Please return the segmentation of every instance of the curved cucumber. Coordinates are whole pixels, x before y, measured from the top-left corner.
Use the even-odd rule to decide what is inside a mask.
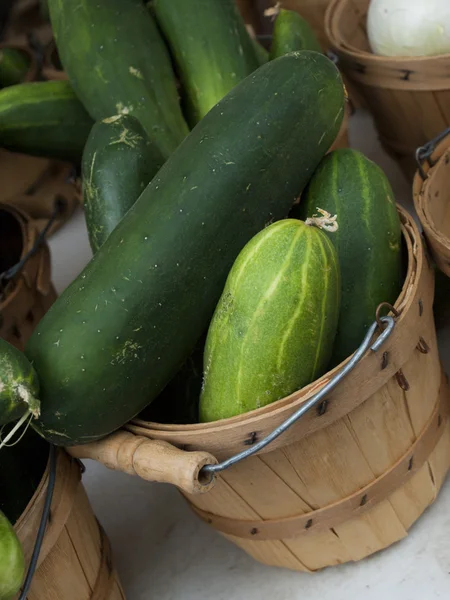
[[[152,402],[174,376],[208,326],[231,266],[244,245],[270,221],[285,217],[334,139],[341,124],[344,107],[343,84],[337,69],[329,59],[316,53],[304,52],[285,56],[265,64],[238,85],[206,115],[164,165],[80,275],[61,295],[40,322],[27,344],[26,353],[39,375],[41,387],[41,418],[32,424],[50,440],[63,445],[89,442],[115,430]]]
[[[0,87],[7,87],[18,84],[22,82],[30,67],[30,59],[25,52],[12,48],[4,48],[0,50]]]
[[[27,413],[32,413],[36,418],[40,412],[40,404],[38,399],[39,389],[39,383],[37,375],[35,371],[24,354],[6,341],[0,338],[0,426],[18,419]]]
[[[134,203],[165,161],[160,152],[149,140],[144,130],[136,118],[129,115],[121,115],[98,122],[93,126],[84,150],[82,163],[84,208],[91,249],[95,253]]]
[[[49,81],[47,82],[25,83],[9,87],[0,91],[0,146],[10,150],[32,155],[79,162],[93,122],[75,95],[69,81]]]
[[[76,93],[94,120],[101,120],[117,114],[131,114],[138,119],[150,138],[159,149],[165,158],[171,154],[189,132],[183,117],[179,103],[175,77],[172,69],[168,52],[150,12],[140,0],[48,0],[50,16],[60,59]]]
[[[322,53],[322,49],[316,36],[309,24],[301,15],[296,12],[284,9],[280,9],[275,21],[272,42],[270,52],[270,59],[273,59],[293,51],[310,50]]]
[[[341,312],[333,356],[333,366],[350,356],[360,344],[369,326],[373,323],[378,305],[383,302],[394,304],[401,290],[401,227],[392,189],[383,171],[360,152],[350,149],[339,149],[326,156],[316,171],[303,195],[301,202],[295,210],[295,215],[301,218],[311,217],[319,207],[336,216],[339,226],[338,232],[328,234],[337,250],[341,267],[342,281],[342,295]]]
[[[262,407],[290,394],[313,381],[324,372],[330,359],[338,322],[340,298],[340,277],[338,259],[334,246],[321,230],[294,219],[286,219],[273,224],[254,237],[243,249],[232,268],[209,328],[204,358],[204,379],[200,405],[200,421],[213,421],[237,415]]]
[[[25,562],[22,547],[18,538],[11,524],[4,514],[0,510],[0,600],[12,600],[16,595],[21,587],[25,571]],[[16,476],[20,476],[19,472]]]
[[[213,106],[220,100],[239,82],[255,70],[260,64],[261,51],[258,58],[254,45],[234,0],[154,0],[152,6],[157,20],[168,42],[175,60],[185,92],[185,103],[190,125],[193,126],[204,117]]]

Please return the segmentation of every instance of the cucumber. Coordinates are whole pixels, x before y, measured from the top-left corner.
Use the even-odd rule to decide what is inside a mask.
[[[39,323],[28,342],[25,352],[39,374],[41,389],[41,417],[32,424],[48,439],[60,445],[83,443],[102,437],[121,426],[153,401],[174,376],[206,329],[219,299],[229,270],[241,249],[269,221],[285,217],[339,130],[344,110],[344,91],[339,72],[329,59],[315,52],[291,54],[269,62],[239,84],[206,115],[164,165],[80,275],[61,295]]]
[[[21,83],[29,70],[31,63],[30,59],[26,53],[14,48],[4,48],[0,50],[0,87],[7,87]]]
[[[26,414],[33,414],[36,418],[40,412],[40,404],[38,399],[39,389],[39,383],[37,375],[35,371],[24,354],[0,337],[0,426],[18,419]]]
[[[152,144],[137,119],[129,115],[119,115],[96,123],[93,127],[84,150],[82,164],[84,209],[91,249],[95,253],[136,200],[164,162],[163,158],[157,147]]]
[[[255,70],[260,64],[260,53],[256,53],[254,45],[234,0],[154,0],[152,5],[157,21],[167,40],[177,67],[185,94],[186,112],[189,124],[193,126],[204,117],[215,104],[220,100],[240,81]]]
[[[270,51],[270,59],[273,59],[293,51],[310,50],[322,53],[322,49],[316,36],[309,24],[301,15],[296,12],[285,9],[280,9],[274,24],[273,36]]]
[[[339,226],[338,232],[329,234],[338,252],[342,277],[342,295],[341,312],[332,360],[332,366],[338,364],[352,354],[360,344],[369,326],[373,323],[378,305],[383,302],[394,304],[401,290],[402,280],[401,239],[401,227],[392,189],[383,171],[360,152],[350,149],[339,149],[326,156],[316,171],[303,195],[301,202],[292,213],[302,219],[313,216],[317,206],[336,216]]]
[[[141,0],[49,0],[49,9],[56,43],[61,61],[76,93],[92,117],[96,121],[118,114],[131,114],[136,117],[165,159],[171,154],[188,133],[179,102],[175,76],[172,70],[169,55],[156,24]]]
[[[9,150],[37,156],[79,162],[93,122],[75,95],[68,81],[49,81],[43,82],[24,83],[0,90],[0,146]]]
[[[12,523],[16,522],[27,506],[37,489],[45,471],[49,456],[49,444],[30,427],[25,432],[19,443],[11,446],[5,446],[0,451],[0,508]]]
[[[340,299],[340,274],[337,253],[332,243],[322,231],[299,220],[288,219],[272,224],[255,236],[240,253],[231,270],[209,328],[204,357],[204,379],[200,403],[200,418],[202,422],[214,421],[248,412],[271,403],[294,392],[313,381],[323,373],[330,359],[338,323]]]
[[[21,544],[11,524],[4,514],[0,510],[0,600],[12,600],[17,594],[21,587],[25,572],[25,560]],[[20,477],[20,474],[15,475]]]
[[[252,40],[257,58],[260,66],[268,62],[269,58],[269,52],[259,43],[257,39],[252,39]]]

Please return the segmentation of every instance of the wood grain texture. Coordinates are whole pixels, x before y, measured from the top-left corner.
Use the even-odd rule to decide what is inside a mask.
[[[337,56],[339,67],[362,97],[372,113],[384,147],[399,163],[408,178],[412,178],[415,171],[414,155],[416,149],[450,125],[450,115],[448,104],[450,89],[450,54],[431,57],[386,57],[373,54],[370,50],[365,27],[369,0],[331,0],[325,14],[325,31],[331,47]]]
[[[81,482],[79,465],[63,451],[58,449],[55,486],[51,508],[51,518],[48,523],[38,562],[38,566],[33,578],[32,585],[27,597],[30,600],[126,600],[113,566],[109,542],[94,515]],[[16,532],[22,544],[27,565],[31,557],[46,495],[48,480],[48,467],[39,486],[24,512],[15,525]]]

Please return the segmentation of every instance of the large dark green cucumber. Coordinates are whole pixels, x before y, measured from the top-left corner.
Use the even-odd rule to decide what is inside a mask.
[[[301,218],[310,217],[317,212],[317,207],[337,216],[339,231],[328,234],[336,247],[341,267],[342,281],[342,295],[341,312],[332,360],[334,365],[339,363],[353,353],[362,341],[367,329],[374,320],[377,307],[382,301],[394,304],[401,290],[401,231],[399,218],[392,189],[383,171],[360,152],[350,149],[339,149],[326,156],[314,174],[294,214]]]
[[[165,161],[156,146],[151,142],[137,119],[129,115],[119,115],[96,123],[92,129],[84,150],[82,163],[84,210],[91,248],[95,253],[143,191]]]
[[[168,42],[176,63],[185,94],[185,102],[189,123],[193,126],[240,81],[256,69],[261,64],[254,45],[234,0],[153,0],[152,6],[159,24]]]
[[[273,36],[270,51],[270,59],[273,59],[293,51],[309,50],[322,53],[322,49],[316,36],[309,24],[301,15],[294,11],[284,9],[280,9],[274,24]]]
[[[290,394],[313,381],[324,372],[330,359],[338,322],[341,290],[338,257],[333,244],[321,230],[296,219],[285,219],[269,226],[254,237],[242,250],[232,268],[209,328],[204,358],[204,379],[200,404],[200,420],[213,421],[237,415],[262,407]]]
[[[20,590],[25,572],[25,560],[21,544],[11,524],[5,515],[0,510],[0,600],[12,600]],[[20,476],[19,472],[16,476]]]
[[[16,522],[25,509],[35,492],[43,476],[49,458],[49,444],[31,428],[28,428],[19,442],[14,445],[3,447],[0,451],[0,508],[12,523]],[[9,425],[7,430],[4,434],[9,430]]]
[[[93,122],[74,93],[68,81],[50,81],[48,82],[24,83],[0,90],[0,146],[12,151],[39,156],[79,162]]]
[[[35,371],[24,354],[0,337],[0,425],[5,424],[18,419],[28,413],[38,416],[40,411],[38,398],[39,390],[39,383],[37,375]]]
[[[76,280],[67,288],[40,322],[27,344],[26,353],[39,375],[41,387],[41,416],[36,426],[48,439],[62,445],[89,442],[117,429],[155,399],[191,353],[197,341],[206,329],[222,291],[228,272],[241,249],[267,222],[285,217],[339,130],[344,110],[344,93],[342,81],[336,68],[328,58],[312,51],[288,55],[267,63],[238,85],[206,115],[169,159]]]
[[[149,11],[141,0],[49,0],[50,15],[60,59],[75,91],[94,120],[101,120],[117,114],[132,114],[140,121],[150,139],[156,144],[165,158],[171,154],[187,134],[188,129],[181,112],[175,78],[171,65],[169,55],[158,29]]]
[[[7,87],[21,83],[29,70],[31,63],[30,57],[24,52],[18,49],[5,47],[0,50],[0,87]]]

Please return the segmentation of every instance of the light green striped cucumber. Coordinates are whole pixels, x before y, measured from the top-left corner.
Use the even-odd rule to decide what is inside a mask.
[[[401,227],[392,189],[383,171],[360,152],[350,149],[339,149],[327,155],[316,170],[302,197],[302,201],[292,213],[302,219],[312,217],[319,207],[337,217],[339,228],[337,232],[328,234],[337,250],[342,274],[342,295],[341,312],[332,361],[333,366],[350,356],[360,344],[369,326],[373,323],[378,305],[383,302],[394,304],[400,292],[402,283],[401,272]]]
[[[25,570],[25,562],[22,547],[18,538],[11,524],[4,514],[0,510],[0,600],[12,600],[21,588]],[[16,477],[20,477],[20,473],[16,473]]]
[[[31,413],[37,417],[40,412],[40,404],[38,399],[39,387],[39,382],[38,377],[34,369],[24,354],[19,350],[14,347],[5,340],[0,337],[0,425],[5,424]]]
[[[293,51],[309,50],[313,51],[322,52],[322,49],[316,36],[309,24],[301,15],[296,12],[285,9],[280,9],[275,21],[272,42],[270,52],[270,59],[273,59]]]
[[[8,87],[22,82],[30,67],[31,62],[29,56],[23,51],[13,48],[4,48],[0,50],[0,87]]]
[[[163,158],[159,150],[150,140],[138,120],[130,115],[118,115],[98,122],[93,126],[84,150],[82,164],[84,209],[91,248],[95,253],[135,202],[164,162]]]
[[[204,422],[213,421],[244,413],[266,405],[286,396],[313,381],[324,372],[330,358],[337,326],[340,302],[340,274],[336,251],[327,236],[319,229],[294,219],[285,219],[270,225],[254,237],[242,250],[232,268],[209,328],[204,357],[204,379],[200,403],[200,419]]]
[[[187,118],[192,127],[205,116],[213,106],[241,81],[260,66],[261,52],[257,52],[234,0],[153,0],[152,5],[156,18],[167,40],[176,64],[184,90]]]

